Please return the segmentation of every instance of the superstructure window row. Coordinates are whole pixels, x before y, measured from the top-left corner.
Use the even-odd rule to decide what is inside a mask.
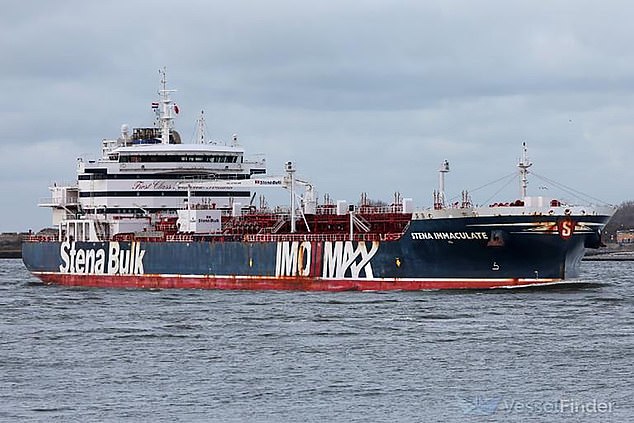
[[[165,190],[157,191],[83,191],[79,193],[79,197],[83,198],[96,197],[187,197],[187,191],[169,191]],[[195,197],[250,197],[251,195],[250,191],[222,191],[192,191],[191,195]]]
[[[147,215],[147,213],[154,213],[167,212],[172,211],[173,207],[145,207],[141,208],[119,207],[89,207],[84,209],[84,213],[95,214],[128,214]],[[217,210],[229,210],[229,207],[217,207]]]
[[[119,158],[119,162],[124,163],[143,163],[166,162],[201,162],[224,163],[238,163],[238,155],[197,155],[193,154],[175,155],[151,155],[147,154],[127,155],[120,154]]]
[[[105,180],[112,179],[133,180],[138,179],[147,180],[151,179],[168,180],[190,180],[194,181],[201,180],[212,180],[216,179],[229,180],[241,180],[250,178],[250,174],[238,174],[234,173],[228,174],[221,173],[215,174],[199,174],[155,173],[129,174],[113,173],[115,174],[94,173],[78,175],[78,180]],[[252,172],[253,174],[258,173],[266,173],[264,169],[262,172]]]

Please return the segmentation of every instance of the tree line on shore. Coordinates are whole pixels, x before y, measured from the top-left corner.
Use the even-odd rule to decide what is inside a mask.
[[[616,238],[616,232],[619,230],[634,229],[634,201],[626,201],[620,205],[610,221],[604,230],[604,234],[603,239],[608,242],[611,240]]]

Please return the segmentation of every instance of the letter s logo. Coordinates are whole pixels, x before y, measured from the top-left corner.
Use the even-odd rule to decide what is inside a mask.
[[[566,239],[570,238],[573,235],[575,224],[576,223],[569,219],[566,219],[559,222],[558,227],[561,238]]]

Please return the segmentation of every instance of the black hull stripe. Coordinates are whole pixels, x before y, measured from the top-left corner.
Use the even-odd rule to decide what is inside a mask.
[[[147,213],[157,213],[174,212],[174,207],[142,207],[144,208],[128,207],[123,206],[121,207],[110,207],[104,208],[98,207],[94,207],[83,208],[84,212],[89,213],[101,215],[110,214],[127,214],[125,215],[133,214],[143,216]],[[217,210],[222,210],[227,211],[231,210],[227,207],[217,207]]]
[[[84,191],[79,193],[79,196],[83,198],[98,197],[187,197],[187,191],[104,191],[86,192]],[[250,197],[251,193],[248,191],[192,191],[191,195],[195,197]]]
[[[210,180],[240,180],[249,179],[251,175],[247,173],[245,174],[238,174],[234,173],[230,174],[222,174],[223,170],[219,170],[212,176],[209,175],[210,172],[202,173],[198,174],[194,173],[180,174],[182,173],[148,173],[120,174],[122,173],[114,174],[84,174],[78,175],[78,180],[146,180],[150,179],[169,180],[183,180],[187,181]],[[252,174],[259,173],[261,172],[252,172]]]

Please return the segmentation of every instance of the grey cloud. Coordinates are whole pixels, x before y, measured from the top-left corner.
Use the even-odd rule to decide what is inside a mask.
[[[51,180],[71,177],[77,155],[98,155],[100,138],[116,136],[122,123],[138,126],[153,122],[149,105],[156,97],[159,67],[166,66],[182,112],[177,127],[188,140],[198,111],[205,109],[213,138],[227,138],[237,131],[249,151],[267,153],[272,174],[288,159],[297,161],[299,169],[314,180],[320,191],[354,201],[360,191],[388,198],[396,188],[425,205],[435,184],[438,164],[447,157],[454,165],[447,184],[454,191],[483,184],[513,170],[522,140],[527,141],[540,172],[615,203],[631,197],[632,171],[624,159],[633,149],[632,134],[634,58],[631,47],[634,31],[630,23],[634,5],[625,1],[478,1],[327,1],[308,4],[294,1],[196,1],[116,1],[112,2],[50,1],[10,2],[0,17],[0,91],[0,145],[3,153],[1,187],[6,196],[23,180],[20,197],[3,211],[4,230],[22,228],[23,216],[45,225],[33,204]],[[514,196],[515,186],[502,195]]]

